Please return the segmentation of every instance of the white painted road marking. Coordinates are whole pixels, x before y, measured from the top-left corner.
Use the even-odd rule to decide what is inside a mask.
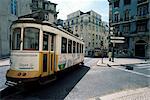
[[[0,88],[0,91],[4,90],[6,88],[2,88],[1,90]]]
[[[135,66],[145,66],[149,65],[150,67],[150,64],[140,64]]]
[[[142,69],[146,68],[150,68],[150,66],[142,66],[140,67],[136,67],[134,68]]]
[[[148,69],[146,70],[150,70],[150,68]]]
[[[118,69],[124,71],[132,73],[143,76],[150,78],[150,75],[148,75],[146,74],[133,71],[120,68],[112,66],[112,68]]]
[[[150,92],[150,88],[148,87],[144,87],[146,88],[139,88],[134,90],[130,89],[132,90],[126,90],[114,93],[106,95],[99,97],[95,97],[88,99],[91,100],[150,100],[149,94]]]

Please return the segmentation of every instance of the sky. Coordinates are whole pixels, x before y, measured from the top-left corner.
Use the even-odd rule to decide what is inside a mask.
[[[109,14],[109,7],[108,0],[48,0],[51,1],[53,3],[59,4],[56,7],[57,11],[59,12],[58,17],[58,19],[61,19],[66,20],[67,19],[67,15],[76,11],[81,10],[82,12],[86,12],[92,10],[96,12],[102,16],[102,21],[104,21],[108,22],[109,16],[108,18]]]

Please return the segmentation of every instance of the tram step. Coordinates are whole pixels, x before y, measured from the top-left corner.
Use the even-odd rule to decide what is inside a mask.
[[[13,87],[11,86],[16,86],[18,84],[16,83],[11,81],[7,81],[6,80],[5,85],[9,86]]]

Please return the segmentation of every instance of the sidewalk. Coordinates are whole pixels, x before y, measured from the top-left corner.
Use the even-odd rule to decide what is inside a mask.
[[[116,58],[115,57],[114,62],[109,61],[109,59],[107,58],[103,58],[103,62],[102,64],[102,59],[101,57],[97,64],[99,66],[108,66],[106,65],[115,66],[119,65],[132,64],[137,64],[146,63],[150,63],[150,59],[146,61],[143,59],[129,58]]]
[[[6,80],[6,73],[7,71],[10,67],[10,59],[8,58],[4,59],[0,59],[0,91],[1,91],[7,87],[5,84]]]
[[[90,100],[150,100],[150,95],[149,97],[150,91],[150,87],[144,87],[146,88],[141,88],[133,90],[129,90],[123,91],[116,93],[111,94],[100,97],[96,97],[88,99]]]
[[[5,58],[7,59],[0,59],[0,67],[7,66],[11,65],[10,64],[10,58]]]

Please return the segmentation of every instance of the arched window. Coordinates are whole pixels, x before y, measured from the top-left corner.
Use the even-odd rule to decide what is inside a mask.
[[[11,0],[11,14],[16,15],[17,15],[17,1],[15,0]]]

